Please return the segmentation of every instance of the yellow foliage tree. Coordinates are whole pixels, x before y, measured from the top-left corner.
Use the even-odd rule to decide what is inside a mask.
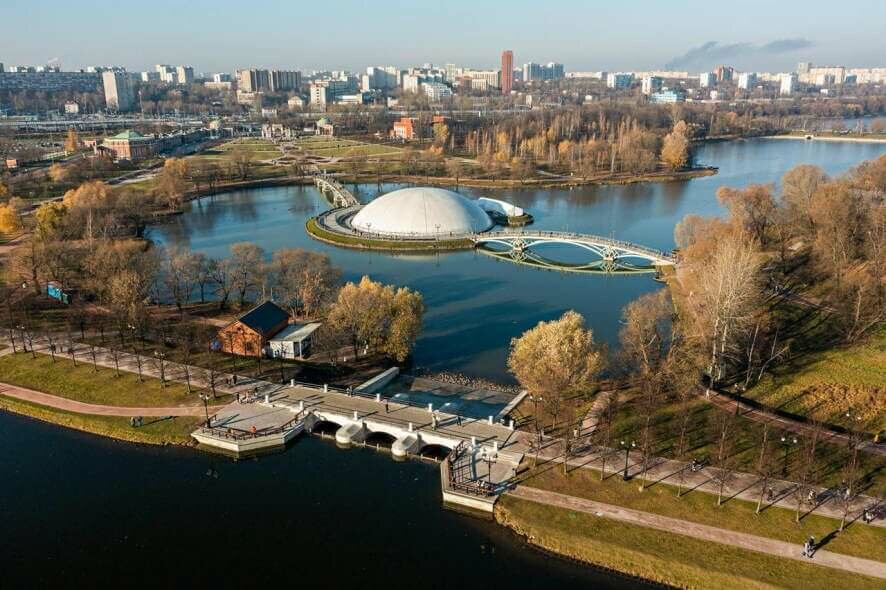
[[[674,126],[673,130],[664,139],[661,154],[661,158],[664,164],[673,170],[677,170],[686,167],[689,162],[689,148],[688,129],[684,121],[678,121]]]
[[[15,233],[21,229],[21,226],[18,214],[13,207],[7,204],[0,204],[0,233],[8,235]]]
[[[64,146],[66,153],[71,153],[76,152],[80,148],[81,144],[79,136],[75,129],[70,128],[67,133]]]

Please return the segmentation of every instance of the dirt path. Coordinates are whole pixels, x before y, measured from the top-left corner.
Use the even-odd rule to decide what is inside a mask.
[[[507,493],[517,498],[650,528],[767,554],[874,577],[886,579],[886,564],[876,561],[834,553],[824,550],[817,550],[812,559],[801,556],[802,546],[799,542],[795,544],[747,534],[598,502],[521,485]]]
[[[203,416],[206,410],[201,406],[151,407],[128,407],[101,405],[85,403],[17,386],[0,383],[0,395],[1,395],[58,409],[77,413],[107,416],[149,416],[153,417],[164,416]],[[225,406],[209,406],[210,415]]]

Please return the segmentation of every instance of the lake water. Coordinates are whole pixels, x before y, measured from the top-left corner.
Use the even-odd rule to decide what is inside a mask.
[[[365,449],[338,450],[332,442],[305,435],[287,452],[237,462],[185,448],[165,448],[126,444],[0,413],[0,444],[10,451],[0,455],[0,528],[0,588],[85,587],[227,588],[239,583],[251,589],[265,585],[292,588],[629,588],[635,584],[617,575],[588,568],[528,549],[514,534],[492,523],[442,509],[438,465],[414,461],[395,463],[388,455]]]
[[[545,271],[509,264],[472,251],[426,256],[381,254],[336,248],[313,240],[304,231],[305,220],[329,207],[314,187],[279,187],[232,192],[189,204],[186,212],[167,225],[152,228],[149,236],[162,243],[183,245],[219,258],[226,255],[232,242],[253,241],[268,251],[297,246],[327,252],[349,281],[367,274],[378,280],[420,290],[427,306],[424,329],[414,350],[415,366],[432,370],[448,370],[510,383],[505,364],[510,340],[541,320],[550,320],[573,308],[583,314],[599,340],[615,345],[623,306],[643,294],[662,287],[650,275],[594,276]],[[859,162],[886,153],[886,144],[758,139],[754,140],[705,144],[697,152],[696,161],[720,167],[719,174],[689,181],[582,187],[571,190],[553,189],[459,189],[468,196],[492,195],[526,208],[535,218],[534,228],[583,232],[616,237],[661,249],[673,248],[673,227],[686,214],[718,215],[722,212],[714,196],[718,187],[777,182],[786,170],[800,163],[820,164],[829,174],[839,174]],[[360,185],[357,196],[364,201],[399,187],[392,185],[379,186]],[[560,248],[555,254],[563,258],[581,255],[579,250]]]

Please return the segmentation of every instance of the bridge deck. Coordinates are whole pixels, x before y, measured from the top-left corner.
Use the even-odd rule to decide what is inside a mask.
[[[437,425],[434,429],[432,414],[425,408],[387,400],[389,412],[385,412],[385,398],[380,403],[373,398],[350,395],[332,390],[324,391],[322,387],[286,386],[267,386],[256,403],[231,403],[213,417],[212,425],[223,429],[232,428],[238,431],[251,432],[254,426],[257,434],[279,428],[292,419],[303,405],[305,412],[316,412],[339,422],[354,422],[354,411],[358,421],[367,421],[370,430],[384,429],[407,433],[411,422],[414,433],[435,439],[446,439],[456,444],[461,441],[468,443],[475,439],[478,445],[491,450],[496,443],[503,459],[516,460],[527,451],[528,445],[522,434],[499,423],[489,424],[488,419],[462,417],[436,410]],[[268,403],[264,403],[266,392]]]

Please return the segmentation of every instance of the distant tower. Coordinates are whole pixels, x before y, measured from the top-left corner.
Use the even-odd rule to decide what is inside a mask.
[[[503,95],[508,95],[511,91],[513,84],[513,54],[512,50],[503,50],[501,58],[501,91]]]

